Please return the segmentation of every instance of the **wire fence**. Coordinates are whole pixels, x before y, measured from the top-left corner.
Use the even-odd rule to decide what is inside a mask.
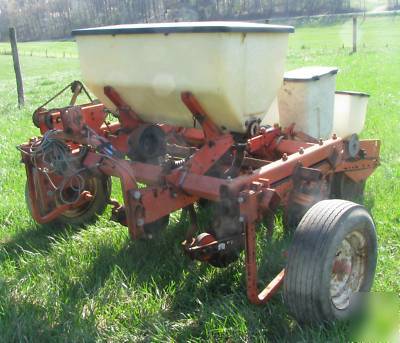
[[[20,56],[40,57],[45,58],[71,58],[75,59],[78,58],[78,55],[73,53],[64,51],[62,52],[56,52],[48,50],[42,51],[32,51],[20,50],[19,53]],[[6,49],[0,49],[0,55],[7,55],[12,56],[11,48],[10,50]]]

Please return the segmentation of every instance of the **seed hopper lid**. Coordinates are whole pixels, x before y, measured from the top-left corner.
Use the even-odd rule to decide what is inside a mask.
[[[338,72],[338,68],[334,67],[329,67],[314,66],[310,67],[304,67],[289,71],[284,74],[284,80],[286,81],[299,82],[314,81],[318,80],[322,77],[328,75],[336,75]]]
[[[168,23],[144,24],[135,24],[117,25],[91,28],[79,29],[71,31],[73,36],[93,35],[107,35],[130,34],[151,34],[190,33],[207,33],[222,32],[227,33],[231,32],[246,33],[294,33],[294,27],[289,26],[249,23],[245,22],[221,22],[190,22]]]
[[[365,97],[370,97],[370,95],[366,93],[361,92],[349,91],[338,91],[334,92],[337,94],[346,95],[356,96]]]

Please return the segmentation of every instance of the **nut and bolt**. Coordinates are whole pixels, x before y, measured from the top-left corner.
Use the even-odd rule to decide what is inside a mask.
[[[141,194],[140,191],[137,190],[133,192],[133,197],[135,200],[139,200],[141,198]]]
[[[320,143],[318,144],[322,146],[323,145],[323,141],[322,138],[320,138],[318,143]]]
[[[289,158],[288,157],[287,153],[284,153],[282,156],[282,160],[285,161]]]
[[[337,139],[337,135],[335,133],[332,135],[332,139],[335,140]]]
[[[301,147],[299,150],[299,154],[302,154],[300,155],[304,154],[304,148]]]

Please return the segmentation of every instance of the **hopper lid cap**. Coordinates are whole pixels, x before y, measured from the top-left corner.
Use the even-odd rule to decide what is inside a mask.
[[[359,96],[362,97],[370,97],[370,95],[366,93],[361,92],[349,91],[337,91],[334,93],[341,95]]]
[[[334,67],[316,66],[309,67],[304,67],[296,69],[289,71],[284,74],[284,81],[314,81],[318,80],[322,77],[328,75],[336,75],[338,72],[338,68]]]
[[[129,34],[143,34],[160,33],[164,34],[175,33],[202,33],[225,32],[231,32],[246,33],[251,32],[258,33],[290,33],[294,32],[294,27],[290,26],[263,24],[244,22],[214,21],[216,22],[182,22],[166,23],[144,24],[128,24],[89,28],[73,30],[72,32],[72,36],[92,35],[106,35]]]

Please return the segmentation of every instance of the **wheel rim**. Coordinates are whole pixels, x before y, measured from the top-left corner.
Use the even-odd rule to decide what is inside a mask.
[[[85,180],[85,191],[89,191],[93,197],[92,199],[80,206],[66,211],[62,213],[62,216],[68,218],[74,218],[78,217],[82,215],[89,210],[91,206],[97,195],[97,182],[99,182],[99,180],[94,177],[86,179]]]
[[[346,309],[350,304],[352,295],[360,290],[365,274],[367,261],[366,260],[366,255],[367,247],[366,240],[362,233],[358,231],[353,231],[346,236],[337,249],[333,264],[330,285],[330,293],[332,302],[335,307],[340,310]]]

